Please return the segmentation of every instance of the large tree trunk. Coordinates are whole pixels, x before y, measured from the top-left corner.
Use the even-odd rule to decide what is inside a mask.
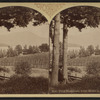
[[[68,83],[68,76],[67,63],[67,56],[68,42],[68,31],[67,26],[64,22],[63,27],[63,75],[65,85],[67,81]]]
[[[58,75],[59,61],[59,41],[60,27],[60,14],[56,15],[56,16],[54,20],[55,20],[54,34],[54,43],[53,47],[54,45],[53,49],[54,47],[53,54],[53,64],[52,69],[51,82],[52,87],[53,86],[58,85]]]
[[[54,30],[55,25],[55,21],[53,20],[52,19],[51,26],[51,31],[52,37],[51,35],[52,41],[52,66],[53,66],[54,54],[54,38],[55,28]]]
[[[54,54],[53,56],[54,52],[54,20],[52,20],[50,25],[49,28],[49,45],[51,48],[51,44],[52,46],[52,52],[49,48],[50,52],[49,50],[49,67],[50,69],[49,72],[50,70],[49,75],[49,79],[51,82],[51,67],[53,66]],[[50,42],[50,38],[51,38],[52,45],[51,43]]]

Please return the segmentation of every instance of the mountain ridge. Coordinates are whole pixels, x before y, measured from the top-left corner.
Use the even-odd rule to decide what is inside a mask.
[[[80,47],[80,45],[78,44],[68,43],[68,47]],[[9,45],[5,43],[0,43],[0,47],[8,47]]]
[[[0,43],[0,47],[8,47],[9,45],[4,43]]]
[[[38,35],[28,31],[24,32],[17,32],[19,33],[15,32],[17,33],[12,33],[8,35],[2,35],[2,37],[0,37],[0,39],[1,43],[6,44],[6,43],[10,45],[10,46],[14,46],[19,44],[22,45],[37,45],[37,46],[42,44],[43,43],[48,43],[49,44],[48,38],[38,36]],[[3,46],[8,46],[9,45],[5,45]],[[4,45],[0,45],[2,46]]]
[[[78,44],[68,43],[68,47],[80,47],[80,45]]]

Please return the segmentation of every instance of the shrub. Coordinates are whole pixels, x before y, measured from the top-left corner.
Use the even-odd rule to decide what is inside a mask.
[[[23,62],[17,62],[15,65],[15,73],[18,75],[22,75],[27,76],[31,71],[31,67],[29,63],[25,61],[21,61]]]
[[[71,59],[78,57],[78,51],[74,50],[72,51],[68,51],[68,55],[70,58]]]
[[[88,63],[86,69],[87,75],[98,76],[100,75],[100,62],[90,62],[92,63]]]
[[[10,69],[6,68],[0,66],[0,72],[7,72],[8,73],[10,71],[8,70]]]
[[[81,69],[80,69],[76,67],[68,67],[68,70],[71,72],[76,72],[81,73]]]

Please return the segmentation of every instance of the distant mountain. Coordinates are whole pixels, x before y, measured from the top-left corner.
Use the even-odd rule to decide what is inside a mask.
[[[68,47],[80,47],[80,45],[78,44],[68,43]]]
[[[7,47],[10,46],[4,43],[0,43],[0,47]]]
[[[27,32],[29,31],[25,32],[18,32],[5,35],[2,35],[2,37],[0,37],[0,42],[5,43],[5,45],[4,44],[1,44],[2,47],[4,45],[5,46],[9,46],[7,45],[6,44],[6,43],[10,45],[11,46],[15,46],[19,44],[23,46],[24,45],[37,45],[37,46],[42,44],[43,43],[49,43],[48,38],[38,36],[35,32],[35,34],[31,32]]]

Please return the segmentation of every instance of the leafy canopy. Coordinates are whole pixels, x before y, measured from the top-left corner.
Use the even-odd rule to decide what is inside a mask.
[[[89,6],[78,6],[74,7],[71,8],[67,9],[66,9],[60,12],[60,19],[61,23],[67,25],[68,28],[75,27],[79,29],[80,32],[83,28],[89,27],[94,28],[95,28],[99,26],[100,22],[100,8]],[[50,31],[49,35],[52,41],[53,44],[54,38],[54,33],[52,33],[52,29],[54,28],[54,24],[53,24],[55,17],[54,17],[51,22],[50,27]]]
[[[41,14],[35,10],[25,7],[15,6],[12,6],[8,7],[0,8],[0,26],[3,26],[7,28],[9,32],[10,30],[10,29],[14,27],[15,26],[23,27],[27,27],[27,25],[28,25],[31,20],[32,22],[32,18],[34,21],[33,22],[33,26],[36,26],[42,24],[40,23],[45,23],[47,21],[45,17]]]
[[[79,29],[80,32],[81,30],[81,29],[90,26],[88,27],[94,28],[98,27],[100,23],[100,8],[89,6],[76,6],[78,7],[73,7],[65,10],[61,12],[61,23],[67,24],[67,27],[72,28],[70,27],[75,27]]]

